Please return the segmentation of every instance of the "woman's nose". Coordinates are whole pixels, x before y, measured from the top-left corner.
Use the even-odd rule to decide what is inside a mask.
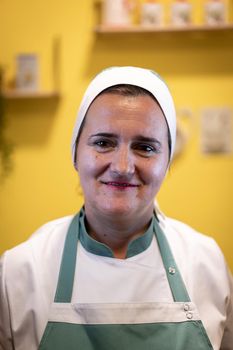
[[[117,149],[116,149],[114,153],[112,154],[111,165],[111,171],[115,174],[119,176],[130,176],[135,173],[133,172],[135,171],[134,156],[131,150],[126,147],[121,147]]]

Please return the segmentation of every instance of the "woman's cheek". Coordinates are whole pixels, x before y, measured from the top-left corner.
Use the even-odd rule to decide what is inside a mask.
[[[163,181],[163,180],[165,176],[167,167],[165,162],[163,162],[157,161],[159,162],[154,162],[151,164],[145,164],[145,169],[148,169],[144,173],[145,178],[147,178],[148,182],[155,182],[155,185],[158,184]]]
[[[90,153],[89,151],[86,155],[84,154],[85,173],[84,175],[89,176],[98,176],[99,173],[101,173],[101,169],[103,168],[104,164],[103,156],[102,155],[95,152]]]

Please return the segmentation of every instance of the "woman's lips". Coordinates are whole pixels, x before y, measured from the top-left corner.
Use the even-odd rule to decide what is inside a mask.
[[[134,184],[125,182],[118,182],[114,181],[104,182],[105,181],[101,182],[105,185],[117,190],[123,190],[135,188],[139,187],[139,185],[138,184]]]

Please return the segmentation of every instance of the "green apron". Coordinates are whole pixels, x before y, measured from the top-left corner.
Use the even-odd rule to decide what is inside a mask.
[[[154,232],[156,236],[164,266],[166,270],[168,280],[174,300],[172,303],[142,303],[138,308],[130,303],[118,304],[114,302],[114,309],[119,308],[121,313],[126,315],[133,312],[137,316],[138,313],[142,313],[142,319],[146,319],[152,309],[155,310],[155,314],[163,309],[164,319],[158,322],[153,320],[142,322],[123,322],[121,323],[112,321],[111,317],[111,307],[106,304],[102,303],[91,309],[87,307],[92,304],[86,304],[76,308],[71,303],[72,294],[76,263],[77,243],[79,239],[79,214],[77,214],[71,223],[66,237],[56,293],[53,305],[60,307],[60,321],[54,320],[50,317],[48,322],[39,347],[40,350],[125,350],[133,349],[134,350],[156,350],[209,350],[213,349],[206,332],[200,319],[193,318],[192,304],[190,300],[183,281],[176,264],[166,238],[159,225],[156,218],[153,218]],[[63,320],[63,307],[67,308],[73,315],[74,321],[77,313],[84,322],[69,321]],[[174,320],[170,312],[172,308],[177,309],[181,314],[185,316],[183,320]],[[93,313],[93,308],[95,314],[92,323],[88,318],[90,313]],[[110,316],[103,320],[106,311]],[[99,314],[103,316],[101,322],[98,321]]]

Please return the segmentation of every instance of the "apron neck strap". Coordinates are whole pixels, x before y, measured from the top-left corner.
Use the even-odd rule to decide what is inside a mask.
[[[153,217],[154,227],[154,231],[158,244],[163,263],[165,268],[168,280],[173,297],[175,302],[189,302],[190,300],[189,296],[184,283],[181,275],[177,266],[171,250],[168,242],[166,237],[159,224],[155,216]]]
[[[84,213],[82,209],[77,215],[75,215],[69,227],[66,237],[63,252],[58,280],[56,292],[54,302],[59,303],[70,303],[72,298],[73,284],[76,264],[77,246],[79,238],[79,217]]]

